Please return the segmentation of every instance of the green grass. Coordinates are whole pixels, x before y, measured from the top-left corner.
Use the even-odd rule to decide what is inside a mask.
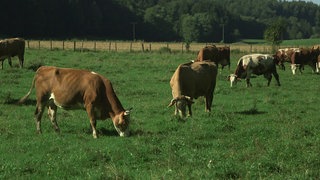
[[[319,75],[313,74],[308,66],[302,74],[292,75],[287,64],[286,72],[278,70],[282,87],[277,87],[273,78],[270,87],[266,87],[266,80],[261,76],[251,79],[253,88],[245,88],[245,81],[238,83],[236,87],[230,88],[226,77],[234,70],[236,62],[242,54],[232,54],[232,70],[225,69],[218,75],[212,111],[211,113],[204,113],[204,98],[198,98],[193,106],[193,117],[181,122],[173,116],[174,108],[166,108],[172,98],[169,82],[174,71],[179,64],[195,58],[196,54],[192,53],[179,54],[153,53],[80,52],[64,51],[26,50],[25,69],[9,68],[6,60],[4,69],[0,73],[0,155],[0,179],[168,179],[320,179],[320,124],[318,103],[320,99],[318,93],[320,86]],[[118,137],[110,120],[98,122],[97,127],[101,137],[93,140],[86,112],[81,110],[68,111],[58,110],[58,122],[61,129],[60,135],[55,133],[45,112],[42,121],[43,135],[37,135],[33,116],[35,108],[35,91],[31,95],[27,104],[20,106],[13,104],[29,90],[34,73],[33,69],[39,65],[51,65],[87,69],[100,73],[110,79],[123,106],[127,108],[133,107],[131,126],[132,137],[124,138]],[[16,67],[19,61],[14,57],[13,63]]]

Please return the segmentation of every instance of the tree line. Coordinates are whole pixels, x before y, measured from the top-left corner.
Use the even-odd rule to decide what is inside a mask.
[[[0,37],[9,37],[18,36],[26,38],[47,39],[69,39],[78,38],[93,39],[163,41],[208,42],[234,42],[243,39],[263,39],[266,29],[276,26],[281,31],[278,38],[285,39],[320,38],[320,9],[319,5],[309,2],[300,1],[268,0],[174,0],[60,0],[1,0],[0,5],[1,9],[0,14],[1,25],[0,32]]]

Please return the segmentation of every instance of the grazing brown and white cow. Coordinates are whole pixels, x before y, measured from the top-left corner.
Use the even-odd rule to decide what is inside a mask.
[[[193,103],[193,99],[196,99],[201,96],[204,96],[206,101],[205,106],[205,111],[210,112],[213,99],[213,95],[216,83],[217,70],[217,66],[214,62],[206,61],[199,62],[192,62],[184,64],[179,65],[172,77],[170,83],[173,98],[168,106],[169,107],[175,105],[175,115],[179,114],[180,118],[186,118],[186,106],[188,106],[189,111],[189,115],[192,116],[191,106]]]
[[[275,55],[275,56],[280,62],[280,64],[279,64],[284,71],[285,69],[284,63],[286,62],[291,63],[291,57],[295,52],[299,52],[300,50],[300,48],[284,48],[282,49],[278,49],[278,50]]]
[[[316,57],[316,73],[319,73],[320,71],[320,47],[319,46],[311,48],[313,49]]]
[[[6,58],[8,58],[9,65],[12,67],[12,64],[11,57],[18,56],[20,68],[24,67],[23,66],[24,60],[25,44],[25,40],[21,38],[12,38],[8,39],[5,39],[0,41],[0,62],[1,60],[2,70],[3,68],[3,63]]]
[[[31,93],[34,86],[36,87],[36,95],[37,101],[35,113],[36,125],[38,133],[41,133],[41,118],[46,105],[48,109],[48,114],[53,126],[56,131],[60,132],[56,119],[57,107],[68,109],[84,108],[89,116],[91,126],[93,133],[93,137],[97,139],[96,124],[96,120],[102,120],[107,118],[111,118],[116,129],[120,136],[129,136],[129,130],[130,112],[124,109],[114,91],[111,83],[108,79],[96,73],[85,70],[72,69],[66,68],[61,68],[50,66],[45,67],[40,67],[35,74],[30,91],[18,102],[23,103]]]
[[[272,73],[275,78],[277,82],[277,85],[280,86],[279,76],[276,69],[276,64],[278,64],[277,59],[270,55],[266,54],[251,54],[241,57],[239,60],[234,74],[229,75],[230,84],[231,88],[240,78],[245,78],[246,80],[246,86],[248,87],[253,85],[250,82],[250,80],[251,74],[260,75],[264,75],[264,77],[268,80],[268,84],[267,84],[269,87],[272,77]]]
[[[317,49],[315,49],[301,48],[300,51],[294,52],[291,57],[291,69],[294,76],[296,73],[297,68],[299,68],[300,73],[302,73],[302,69],[303,69],[305,65],[309,65],[312,69],[313,72],[316,72],[317,57],[318,55],[319,54]]]
[[[199,51],[197,58],[195,61],[200,61],[209,60],[216,63],[217,65],[220,64],[222,65],[222,70],[227,64],[230,69],[230,47],[216,47],[215,45],[211,45],[203,48]]]

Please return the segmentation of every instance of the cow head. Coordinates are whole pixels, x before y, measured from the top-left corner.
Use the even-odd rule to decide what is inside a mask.
[[[276,54],[277,55],[273,55],[274,63],[279,66],[281,70],[285,70],[284,62],[283,61],[281,57],[280,57]]]
[[[128,110],[122,112],[118,115],[115,118],[114,123],[113,121],[114,125],[114,126],[117,131],[121,137],[125,137],[129,136],[129,130],[130,114],[130,110],[132,109]]]
[[[192,107],[190,106],[194,103],[191,99],[191,97],[187,96],[183,96],[183,95],[176,98],[171,100],[170,104],[167,106],[170,107],[174,105],[175,105],[175,115],[179,114],[180,117],[184,119],[188,115],[186,115],[187,113],[186,112],[187,106]]]
[[[236,85],[237,81],[241,81],[241,80],[238,76],[234,74],[230,74],[228,77],[228,79],[230,82],[230,87],[233,87],[233,85]]]

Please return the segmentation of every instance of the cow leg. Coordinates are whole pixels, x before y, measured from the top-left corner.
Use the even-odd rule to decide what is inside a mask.
[[[300,74],[302,74],[302,70],[304,70],[304,65],[302,64],[300,64],[299,67]]]
[[[273,76],[274,76],[277,82],[277,85],[280,86],[281,86],[278,73],[277,72],[273,72]]]
[[[89,117],[92,130],[93,134],[93,138],[97,138],[96,124],[96,120],[94,114],[94,109],[92,104],[90,103],[87,104],[86,102],[87,105],[86,108],[87,113]]]
[[[192,104],[190,103],[188,103],[189,116],[192,116],[192,112],[191,107]]]
[[[250,81],[250,78],[246,78],[246,87],[252,87],[252,85]]]
[[[266,73],[265,75],[264,73],[264,77],[268,80],[267,86],[269,86],[272,79],[272,75],[270,73]]]
[[[205,110],[206,112],[210,112],[211,111],[211,107],[213,98],[213,95],[207,95],[205,99],[206,102],[206,106]]]
[[[12,67],[12,63],[11,58],[12,57],[8,56],[8,62],[10,66],[11,67]]]
[[[214,82],[213,85],[212,85],[210,90],[208,94],[207,94],[205,99],[206,103],[206,107],[205,111],[208,112],[212,111],[211,110],[212,103],[214,94],[213,95],[216,84]]]
[[[19,55],[18,59],[19,57],[19,62],[20,68],[23,68],[24,60],[24,56],[23,55]]]
[[[40,134],[42,133],[41,128],[41,118],[43,113],[44,107],[41,103],[37,103],[35,113],[35,117],[36,125],[37,133]]]
[[[297,66],[296,64],[291,64],[291,69],[294,76],[296,74],[296,70]]]
[[[56,120],[57,106],[52,102],[50,102],[48,106],[48,115],[51,121],[52,125],[56,132],[60,132],[60,130]]]

